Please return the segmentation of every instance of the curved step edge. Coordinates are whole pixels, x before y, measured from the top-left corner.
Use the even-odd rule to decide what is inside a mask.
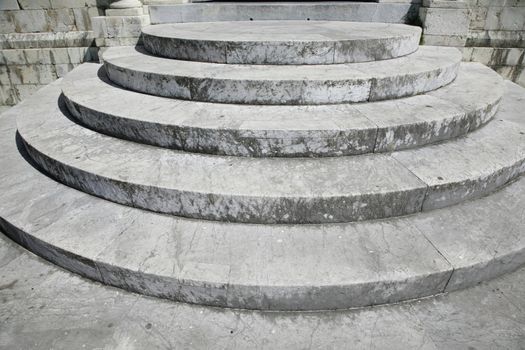
[[[71,271],[107,284],[143,294],[187,302],[226,307],[290,310],[313,310],[313,304],[323,310],[333,308],[327,299],[311,299],[321,296],[313,292],[301,294],[307,299],[295,300],[286,299],[287,292],[251,287],[253,298],[236,294],[236,287],[213,282],[189,283],[152,272],[151,267],[160,264],[147,264],[147,256],[142,256],[127,268],[119,265],[115,259],[121,255],[117,249],[125,242],[134,242],[127,234],[135,228],[134,237],[156,236],[150,233],[161,227],[164,220],[181,220],[191,224],[198,221],[168,217],[118,205],[87,195],[53,181],[28,164],[15,146],[14,121],[18,109],[16,108],[1,120],[0,142],[6,154],[0,162],[7,165],[0,167],[0,176],[3,180],[0,184],[0,225],[10,237],[35,253]],[[404,297],[398,301],[410,299],[423,290],[431,293],[426,296],[442,292],[452,272],[449,285],[454,281],[464,288],[514,270],[525,262],[525,238],[523,221],[514,214],[525,210],[525,181],[521,179],[491,196],[450,208],[387,221],[396,222],[401,234],[412,225],[440,254],[427,252],[420,257],[425,261],[446,259],[453,262],[452,267],[442,260],[434,278],[424,279],[420,276],[415,279],[403,278],[387,283],[390,292],[384,293],[382,299],[369,298],[367,302],[351,298],[352,295],[364,295],[361,288],[354,294],[351,289],[341,290],[330,300],[346,302],[335,308],[345,308],[379,304],[383,301],[394,302],[392,297]],[[400,239],[401,245],[391,246],[388,240],[396,241],[396,233],[382,231],[375,242],[397,257],[413,253],[410,244],[416,240]],[[173,246],[176,241],[166,241],[165,236],[157,242],[160,247]],[[186,244],[200,241],[193,239],[195,230],[188,230]],[[136,215],[149,216],[148,225],[140,225]],[[327,227],[366,225],[371,223],[328,225]],[[513,235],[493,228],[509,227]],[[134,251],[125,258],[134,259],[140,252]],[[62,225],[69,228],[58,234],[56,230]],[[75,254],[73,249],[82,250],[85,254]],[[77,243],[67,241],[73,237],[79,239]],[[392,289],[402,291],[401,295],[392,293]],[[368,291],[376,297],[377,288]],[[462,274],[455,278],[455,272],[462,269]],[[424,262],[414,259],[419,267]],[[195,274],[206,270],[193,269]],[[371,224],[383,225],[383,220]],[[8,129],[2,128],[7,123],[11,124]],[[93,209],[97,215],[88,215]],[[204,221],[202,225],[215,225]],[[366,238],[364,248],[370,250],[367,244]],[[231,225],[239,228],[245,225]],[[116,235],[120,240],[112,240]],[[315,227],[308,225],[304,229]]]
[[[230,64],[261,64],[280,65],[353,63],[392,59],[410,54],[417,50],[420,41],[421,27],[396,24],[330,21],[237,21],[230,22],[173,23],[147,26],[142,29],[143,44],[146,50],[154,55],[173,59]],[[311,27],[317,28],[316,34],[312,33]]]
[[[450,205],[489,194],[522,173],[525,167],[525,120],[518,118],[520,111],[507,111],[505,106],[498,115],[498,121],[456,140],[419,149],[402,151],[387,155],[380,154],[333,158],[246,158],[214,156],[179,152],[132,143],[99,134],[74,123],[66,117],[56,104],[57,93],[48,97],[44,104],[51,109],[47,111],[41,106],[27,105],[28,110],[18,118],[19,132],[33,157],[43,168],[62,182],[92,194],[123,204],[158,212],[200,219],[252,223],[324,223],[357,221],[399,216]],[[519,105],[519,98],[505,99],[508,105]]]
[[[224,155],[258,157],[320,157],[353,155],[377,152],[387,152],[418,147],[461,136],[480,127],[489,121],[497,111],[503,92],[503,80],[499,75],[483,65],[475,63],[463,63],[455,82],[434,92],[402,99],[353,105],[297,106],[258,106],[206,103],[168,99],[124,90],[107,80],[101,66],[94,64],[85,64],[69,73],[63,80],[62,89],[69,110],[80,123],[98,132],[141,143],[191,152]]]
[[[335,104],[385,100],[416,95],[437,89],[450,83],[455,79],[462,59],[461,54],[456,48],[421,46],[416,52],[410,55],[386,61],[333,65],[272,66],[268,65],[236,65],[183,61],[157,57],[145,53],[142,47],[123,47],[109,48],[103,55],[104,65],[109,78],[118,85],[136,91],[161,96],[196,101],[240,104],[291,105],[304,105]]]

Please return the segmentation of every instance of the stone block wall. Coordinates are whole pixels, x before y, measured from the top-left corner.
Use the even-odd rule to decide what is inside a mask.
[[[467,0],[469,7],[469,33],[464,51],[464,59],[481,62],[491,67],[507,78],[525,86],[525,0]]]
[[[423,0],[422,6],[420,10],[420,20],[424,30],[423,43],[429,45],[455,46],[461,49],[464,55],[464,60],[480,62],[493,68],[505,77],[525,86],[525,0]]]
[[[100,15],[108,5],[109,0],[0,0],[0,105],[14,105],[41,87],[64,75],[72,69],[85,61],[97,60],[97,53],[92,26],[91,17]]]

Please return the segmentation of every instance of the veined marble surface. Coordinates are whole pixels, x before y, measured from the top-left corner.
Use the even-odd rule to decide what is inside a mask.
[[[323,65],[243,65],[185,61],[158,57],[149,55],[140,47],[117,47],[106,50],[103,55],[104,64],[109,77],[112,81],[124,87],[137,91],[161,96],[208,102],[260,104],[312,105],[385,100],[415,95],[434,90],[451,83],[456,77],[462,57],[461,52],[455,48],[443,47],[421,46],[415,53],[395,59],[371,62]]]
[[[352,155],[375,152],[384,152],[417,147],[461,136],[487,123],[495,115],[504,90],[503,78],[490,69],[478,63],[461,64],[458,77],[454,82],[438,90],[421,95],[394,100],[356,104],[306,106],[264,106],[206,103],[173,99],[138,93],[120,88],[108,80],[102,66],[95,64],[85,64],[66,75],[61,87],[70,111],[82,124],[102,133],[142,143],[192,152],[238,156],[273,157],[314,157]]]
[[[525,330],[525,269],[469,289],[408,303],[335,312],[267,312],[225,309],[184,304],[140,296],[92,282],[58,268],[26,251],[0,235],[0,309],[0,349],[42,350],[47,349],[105,349],[109,350],[152,349],[291,349],[332,349],[336,348],[405,350],[409,349],[442,350],[473,348],[483,350],[496,349],[517,350],[524,348]]]
[[[39,92],[33,100],[20,106],[18,120],[18,131],[33,158],[49,173],[64,183],[113,201],[158,212],[194,218],[249,223],[319,223],[342,222],[393,217],[446,206],[487,195],[521,174],[525,167],[525,121],[513,106],[518,105],[525,94],[522,88],[509,84],[496,121],[461,138],[439,144],[387,154],[376,154],[341,157],[307,158],[258,158],[218,156],[183,152],[143,145],[102,135],[80,126],[67,117],[67,111],[63,103],[56,103],[61,86],[57,83]]]
[[[327,21],[306,21],[250,21],[175,23],[148,26],[142,29],[144,48],[154,55],[184,60],[236,64],[329,64],[363,62],[395,58],[413,53],[418,49],[422,29],[418,27],[400,24]]]
[[[15,143],[15,117],[24,111],[26,102],[8,112],[0,119],[1,145],[4,152],[0,169],[0,223],[3,231],[30,250],[69,270],[98,281],[143,294],[207,305],[278,310],[335,309],[388,303],[431,295],[472,285],[514,270],[525,262],[524,217],[515,213],[523,213],[525,182],[521,179],[486,197],[454,206],[406,217],[344,224],[302,225],[255,225],[196,220],[158,214],[106,201],[58,183],[34,168],[20,141]],[[523,120],[517,113],[524,90],[509,83],[509,98],[516,102],[508,104],[517,120]],[[52,92],[59,86],[59,82],[47,89]],[[56,135],[48,134],[50,140],[56,139]],[[43,123],[38,129],[44,134]],[[520,133],[515,123],[513,130]],[[100,162],[100,168],[109,166]]]

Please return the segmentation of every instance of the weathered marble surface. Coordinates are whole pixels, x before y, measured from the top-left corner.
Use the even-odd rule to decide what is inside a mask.
[[[18,130],[32,156],[45,169],[65,183],[111,200],[155,211],[197,218],[232,221],[268,223],[284,222],[289,223],[342,222],[409,214],[420,210],[427,186],[394,159],[384,155],[310,159],[300,158],[269,158],[223,157],[174,151],[146,146],[105,136],[80,126],[64,116],[65,106],[56,102],[60,92],[59,85],[55,84],[44,90],[30,103],[25,104],[18,120]]]
[[[206,155],[155,148],[102,135],[76,124],[63,114],[67,107],[55,105],[60,86],[54,85],[40,94],[40,98],[26,104],[18,119],[19,132],[33,157],[51,174],[67,184],[116,202],[160,212],[195,218],[256,223],[308,223],[341,222],[381,218],[402,215],[442,207],[486,195],[522,173],[525,161],[523,123],[512,110],[498,114],[498,121],[454,141],[395,153],[323,158],[250,158]],[[520,101],[510,97],[506,102],[512,106]],[[518,89],[518,96],[524,92]]]
[[[457,79],[446,87],[426,94],[402,99],[354,105],[284,106],[261,106],[206,103],[171,99],[142,94],[122,89],[111,83],[97,64],[84,64],[66,77],[61,86],[70,111],[83,124],[99,132],[147,144],[193,152],[240,156],[272,157],[276,156],[291,157],[337,156],[390,151],[416,147],[460,136],[474,130],[489,121],[496,112],[503,90],[503,78],[480,63],[462,64]]]
[[[218,3],[197,3],[178,5],[150,5],[149,10],[153,24],[168,23],[193,22],[268,20],[302,20],[335,21],[378,22],[387,23],[412,23],[417,18],[419,5],[407,3],[384,3],[337,1],[323,1],[319,2],[284,2],[280,3],[272,2],[248,2]]]
[[[248,308],[297,310],[334,309],[394,302],[439,293],[446,289],[448,281],[462,280],[462,288],[513,270],[525,259],[525,241],[517,236],[523,228],[523,218],[514,214],[524,210],[525,181],[521,180],[490,196],[453,207],[396,219],[345,224],[313,225],[252,225],[193,220],[157,214],[112,203],[59,184],[32,167],[15,146],[14,124],[16,115],[23,111],[23,105],[9,110],[0,121],[0,140],[4,155],[0,162],[0,226],[8,235],[34,252],[69,270],[99,281],[143,294],[207,305]],[[442,239],[446,234],[453,237],[454,249],[465,252],[458,263],[445,260],[451,241]],[[467,279],[455,275],[458,268],[462,272],[469,269],[476,272]],[[462,227],[463,231],[453,235],[455,227]],[[507,230],[493,230],[499,226],[505,226]],[[473,245],[473,240],[484,243]],[[495,250],[498,256],[489,253]]]
[[[330,348],[375,349],[462,349],[469,347],[479,349],[521,349],[525,334],[525,297],[523,290],[525,271],[520,270],[496,280],[462,291],[409,303],[379,307],[333,312],[268,312],[222,309],[183,304],[138,296],[88,281],[58,268],[26,251],[6,238],[0,237],[0,284],[4,286],[0,308],[1,327],[0,348],[25,350],[94,348],[111,349],[248,349],[326,349]]]
[[[144,47],[149,52],[158,56],[184,60],[236,64],[326,64],[362,62],[389,59],[411,54],[418,49],[421,32],[421,28],[402,24],[368,23],[329,21],[240,21],[235,22],[205,22],[168,24],[147,26],[142,29]]]
[[[109,77],[113,82],[130,89],[155,95],[197,101],[231,103],[266,104],[287,104],[300,105],[374,101],[410,96],[434,90],[448,84],[456,78],[462,56],[456,48],[424,46],[411,55],[389,60],[381,61],[331,65],[240,65],[185,61],[151,56],[145,53],[143,48],[126,47],[110,48],[103,55],[104,64]]]

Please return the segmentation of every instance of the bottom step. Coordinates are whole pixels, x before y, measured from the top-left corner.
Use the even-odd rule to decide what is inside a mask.
[[[341,311],[304,312],[266,312],[197,306],[138,296],[88,281],[55,267],[21,248],[0,233],[0,285],[8,287],[1,291],[0,316],[1,331],[0,348],[32,350],[53,349],[150,349],[236,350],[257,349],[263,350],[276,349],[298,350],[311,349],[396,350],[480,349],[523,349],[525,334],[525,292],[525,268],[498,279],[461,291],[408,303]]]
[[[158,214],[109,202],[62,185],[49,178],[30,165],[19,140],[15,141],[15,119],[19,107],[14,107],[0,118],[0,144],[3,154],[0,160],[0,228],[16,241],[37,254],[69,270],[98,281],[143,294],[192,303],[238,308],[278,310],[306,310],[339,309],[397,302],[436,294],[469,286],[513,270],[525,263],[525,239],[523,218],[525,210],[525,180],[521,179],[488,197],[447,208],[396,219],[342,224],[307,225],[262,225],[223,223],[188,219]],[[523,89],[509,83],[504,109],[521,108],[518,99],[523,98]]]

